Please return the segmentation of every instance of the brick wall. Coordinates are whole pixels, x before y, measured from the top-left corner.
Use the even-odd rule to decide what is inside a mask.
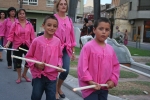
[[[47,7],[46,4],[46,0],[38,0],[38,5],[23,5],[23,8],[27,10],[32,10],[45,11],[53,11],[53,7]],[[18,0],[0,0],[0,8],[6,8],[6,9],[12,6],[18,9],[19,7],[19,5]]]

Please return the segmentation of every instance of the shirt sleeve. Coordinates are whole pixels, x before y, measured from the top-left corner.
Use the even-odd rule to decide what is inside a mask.
[[[16,22],[14,22],[11,26],[7,40],[12,42],[13,41],[16,28]]]
[[[33,41],[31,44],[29,49],[25,57],[25,58],[33,60],[37,60],[35,56],[37,54],[35,53],[36,49],[37,41]],[[27,61],[28,65],[28,67],[33,68],[35,63],[33,62],[31,62]]]
[[[73,23],[71,19],[69,19],[71,24],[71,38],[70,36],[71,40],[70,38],[71,42],[71,46],[74,47],[76,46],[75,34],[74,31]]]
[[[78,63],[78,78],[82,81],[88,81],[93,80],[91,75],[90,74],[88,70],[89,68],[88,62],[89,54],[85,47],[86,46],[84,46],[81,51]]]
[[[35,34],[33,26],[30,24],[31,28],[31,34],[30,38],[31,36],[30,40],[31,38],[31,44],[34,38],[35,38]]]
[[[119,78],[120,72],[120,65],[115,52],[114,51],[113,58],[113,69],[112,74],[110,80],[114,82],[115,86],[117,86]]]
[[[61,43],[60,41],[58,48],[58,53],[59,51],[58,55],[59,57],[58,62],[58,66],[61,66],[61,68],[63,64],[62,60],[62,56],[63,56],[61,47]]]

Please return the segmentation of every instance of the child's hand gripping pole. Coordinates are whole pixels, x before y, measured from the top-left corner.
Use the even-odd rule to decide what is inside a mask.
[[[25,58],[12,55],[11,57],[14,58],[27,61],[35,63],[41,64],[43,63],[38,61]],[[63,69],[49,64],[44,63],[45,65],[46,66],[60,70],[66,71],[66,69]]]
[[[77,88],[74,88],[73,91],[76,91],[88,89],[96,87],[96,85],[90,85],[88,86],[81,87]],[[102,88],[103,87],[108,87],[108,85],[106,84],[100,84]]]

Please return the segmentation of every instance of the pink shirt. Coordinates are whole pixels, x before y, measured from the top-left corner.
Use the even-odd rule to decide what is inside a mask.
[[[6,23],[4,23],[6,19],[4,21],[0,21],[0,37],[3,36],[4,36],[5,29],[5,25],[4,24]]]
[[[82,88],[82,86],[87,86],[89,85],[88,82],[89,81],[91,80],[100,84],[106,84],[106,82],[110,80],[114,82],[116,87],[116,85],[117,85],[120,73],[120,66],[117,58],[113,48],[108,44],[107,43],[105,47],[101,47],[95,40],[92,40],[83,46],[82,50],[81,51],[78,63],[78,74],[79,84]],[[93,89],[82,90],[83,99],[84,98],[88,96],[93,92],[96,91]],[[106,89],[108,88],[104,88],[102,89]]]
[[[16,18],[14,22],[12,22],[10,18],[7,18],[4,23],[5,27],[4,38],[3,39],[3,43],[5,46],[8,41],[7,39],[8,37],[8,35],[10,31],[10,29],[12,25],[17,19]]]
[[[48,39],[43,36],[38,36],[40,37],[35,38],[32,43],[26,56],[26,58],[31,59],[38,61],[39,61],[49,64],[56,66],[62,66],[62,56],[61,45],[60,41],[57,37],[53,36],[53,38],[49,39]],[[52,68],[45,66],[44,71],[40,70],[34,66],[35,63],[28,62],[28,64],[30,68],[32,75],[33,78],[37,78],[35,77],[41,78],[41,75],[43,75],[47,77],[51,80],[56,80],[56,78],[58,74],[58,73],[57,69]]]
[[[58,23],[59,23],[57,31],[55,32],[55,36],[59,38],[61,42],[61,47],[63,51],[63,49],[66,45],[67,52],[69,56],[71,56],[73,51],[72,50],[73,47],[77,45],[76,44],[74,33],[73,24],[71,18],[66,17],[65,19],[60,18],[57,13],[56,15],[55,13],[55,17],[58,19]]]
[[[27,21],[26,22],[25,29],[24,27],[25,34],[22,34],[22,27],[18,20],[11,26],[10,32],[7,39],[9,39],[7,40],[13,42],[13,48],[17,49],[21,44],[25,44],[29,47],[35,37],[35,35],[33,27],[31,23]]]

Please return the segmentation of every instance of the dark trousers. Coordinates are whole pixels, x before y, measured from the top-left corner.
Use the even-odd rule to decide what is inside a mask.
[[[89,95],[88,97],[84,98],[84,100],[107,100],[108,94],[108,90],[104,90],[100,89],[102,90],[98,90]]]
[[[56,100],[55,93],[56,95],[56,80],[50,80],[46,77],[42,75],[41,78],[38,78],[32,79],[32,84],[33,88],[32,91],[31,100],[41,100],[43,93],[45,90],[46,96],[46,100]]]
[[[14,64],[14,67],[17,68],[21,68],[22,60],[14,58],[13,60]],[[13,55],[17,56],[22,57],[23,53],[25,56],[27,52],[25,51],[24,51],[17,49],[20,51],[15,51],[14,50]],[[28,50],[28,47],[27,46],[22,44],[22,46],[21,44],[18,48],[20,47],[24,49]],[[27,63],[24,64],[27,65]]]
[[[8,66],[12,66],[12,61],[11,54],[11,50],[7,50],[6,59],[7,57],[7,62]],[[12,48],[12,43],[11,43],[8,48]]]
[[[69,71],[70,62],[70,58],[67,52],[66,48],[63,49],[63,54],[62,61],[63,59],[63,64],[62,68],[66,69],[66,72],[61,72],[59,76],[59,79],[64,80],[67,78]]]

